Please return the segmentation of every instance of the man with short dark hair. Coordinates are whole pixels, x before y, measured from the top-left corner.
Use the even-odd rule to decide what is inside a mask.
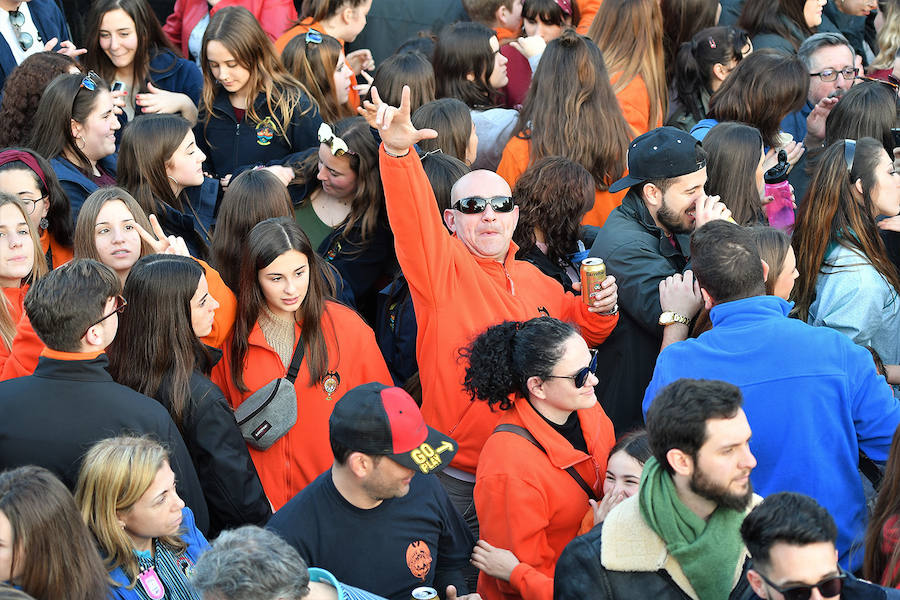
[[[724,600],[741,597],[748,585],[745,579],[747,553],[739,536],[740,523],[754,498],[749,476],[756,462],[749,448],[750,428],[741,407],[742,397],[739,389],[725,382],[681,379],[662,389],[647,416],[648,440],[654,455],[645,463],[639,493],[616,506],[599,527],[569,543],[557,563],[554,584],[554,600],[608,600],[640,598],[663,600],[693,598]]]
[[[113,381],[106,369],[108,360],[104,352],[116,335],[119,314],[126,307],[117,276],[109,267],[89,259],[76,259],[56,269],[32,284],[25,299],[25,310],[35,332],[46,346],[33,375],[0,382],[0,470],[31,464],[45,467],[60,477],[69,488],[74,490],[83,455],[96,441],[129,433],[152,436],[168,448],[180,495],[193,511],[198,528],[205,532],[209,525],[208,510],[191,458],[170,415],[159,402]]]
[[[792,305],[779,297],[765,295],[765,280],[770,266],[761,261],[751,232],[736,225],[717,220],[695,231],[691,241],[692,264],[713,328],[697,338],[675,343],[661,351],[652,380],[644,396],[644,410],[651,409],[658,391],[680,377],[720,379],[738,386],[745,396],[744,407],[754,434],[751,447],[760,464],[753,472],[754,487],[763,495],[790,490],[810,495],[825,506],[834,517],[838,527],[837,545],[844,567],[854,571],[861,566],[863,552],[855,547],[863,542],[867,516],[866,501],[858,469],[860,450],[876,461],[886,461],[894,431],[900,423],[900,408],[884,378],[877,374],[870,353],[836,330],[813,326],[788,317]]]
[[[842,600],[883,599],[900,598],[900,591],[859,580],[838,565],[835,543],[838,529],[828,511],[811,498],[801,494],[784,492],[770,495],[746,517],[741,527],[741,534],[752,559],[752,567],[746,574],[752,590],[745,598],[761,598],[768,600],[781,600],[795,598],[838,598]]]
[[[610,186],[611,193],[630,188],[619,207],[614,209],[595,239],[589,256],[604,259],[608,274],[616,277],[621,313],[619,324],[598,351],[599,364],[611,366],[604,372],[597,389],[599,400],[619,434],[641,426],[640,400],[652,374],[655,358],[666,334],[677,332],[680,339],[686,338],[691,321],[701,309],[698,297],[694,294],[692,274],[686,270],[689,259],[688,235],[694,228],[714,219],[730,218],[731,212],[715,197],[707,197],[704,188],[706,181],[706,154],[699,142],[685,132],[672,127],[660,127],[634,139],[628,150],[628,175]],[[665,294],[661,301],[661,285],[677,286],[679,293]]]
[[[429,474],[446,467],[456,453],[456,442],[426,425],[414,400],[402,389],[371,382],[349,390],[335,405],[328,424],[334,459],[333,466],[295,496],[266,524],[296,549],[308,564],[327,569],[343,582],[395,600],[409,600],[411,591],[421,585],[436,588],[450,600],[456,600],[456,589],[465,590],[463,569],[467,566],[475,540],[439,482]]]

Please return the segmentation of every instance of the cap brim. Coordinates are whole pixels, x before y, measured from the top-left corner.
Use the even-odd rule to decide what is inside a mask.
[[[414,470],[426,474],[439,471],[450,464],[458,449],[456,442],[451,438],[428,426],[428,435],[425,441],[411,451],[388,455],[393,461]]]
[[[625,189],[644,182],[645,180],[628,175],[628,176],[622,178],[611,184],[608,190],[611,193],[616,193]]]

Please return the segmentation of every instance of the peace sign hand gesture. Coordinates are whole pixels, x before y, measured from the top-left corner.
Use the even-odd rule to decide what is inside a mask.
[[[413,125],[410,118],[410,90],[409,86],[403,86],[400,107],[392,107],[382,101],[376,88],[372,88],[371,92],[372,102],[366,100],[358,110],[360,115],[364,116],[370,126],[379,130],[386,151],[390,154],[396,156],[403,156],[407,154],[411,146],[422,140],[436,138],[438,134],[435,130],[429,129],[418,130]]]
[[[135,226],[140,236],[152,248],[155,253],[170,254],[174,254],[182,256],[191,256],[182,237],[173,236],[166,236],[156,216],[152,214],[148,216],[154,234],[148,232],[135,221]]]

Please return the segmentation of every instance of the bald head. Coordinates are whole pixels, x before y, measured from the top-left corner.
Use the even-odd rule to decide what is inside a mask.
[[[474,196],[490,197],[495,196],[511,196],[511,190],[507,182],[495,172],[487,170],[476,170],[463,175],[453,186],[451,190],[451,205],[455,204],[458,199]]]

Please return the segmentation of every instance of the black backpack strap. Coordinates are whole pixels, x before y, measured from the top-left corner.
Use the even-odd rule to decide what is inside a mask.
[[[289,368],[286,377],[292,384],[295,382],[305,351],[303,341],[301,335],[295,348]]]
[[[508,432],[518,435],[531,443],[541,451],[546,454],[546,450],[544,448],[525,427],[517,425],[504,423],[498,425],[493,432]],[[572,465],[565,470],[579,485],[586,493],[590,499],[597,501],[601,500],[599,499],[594,491]]]

